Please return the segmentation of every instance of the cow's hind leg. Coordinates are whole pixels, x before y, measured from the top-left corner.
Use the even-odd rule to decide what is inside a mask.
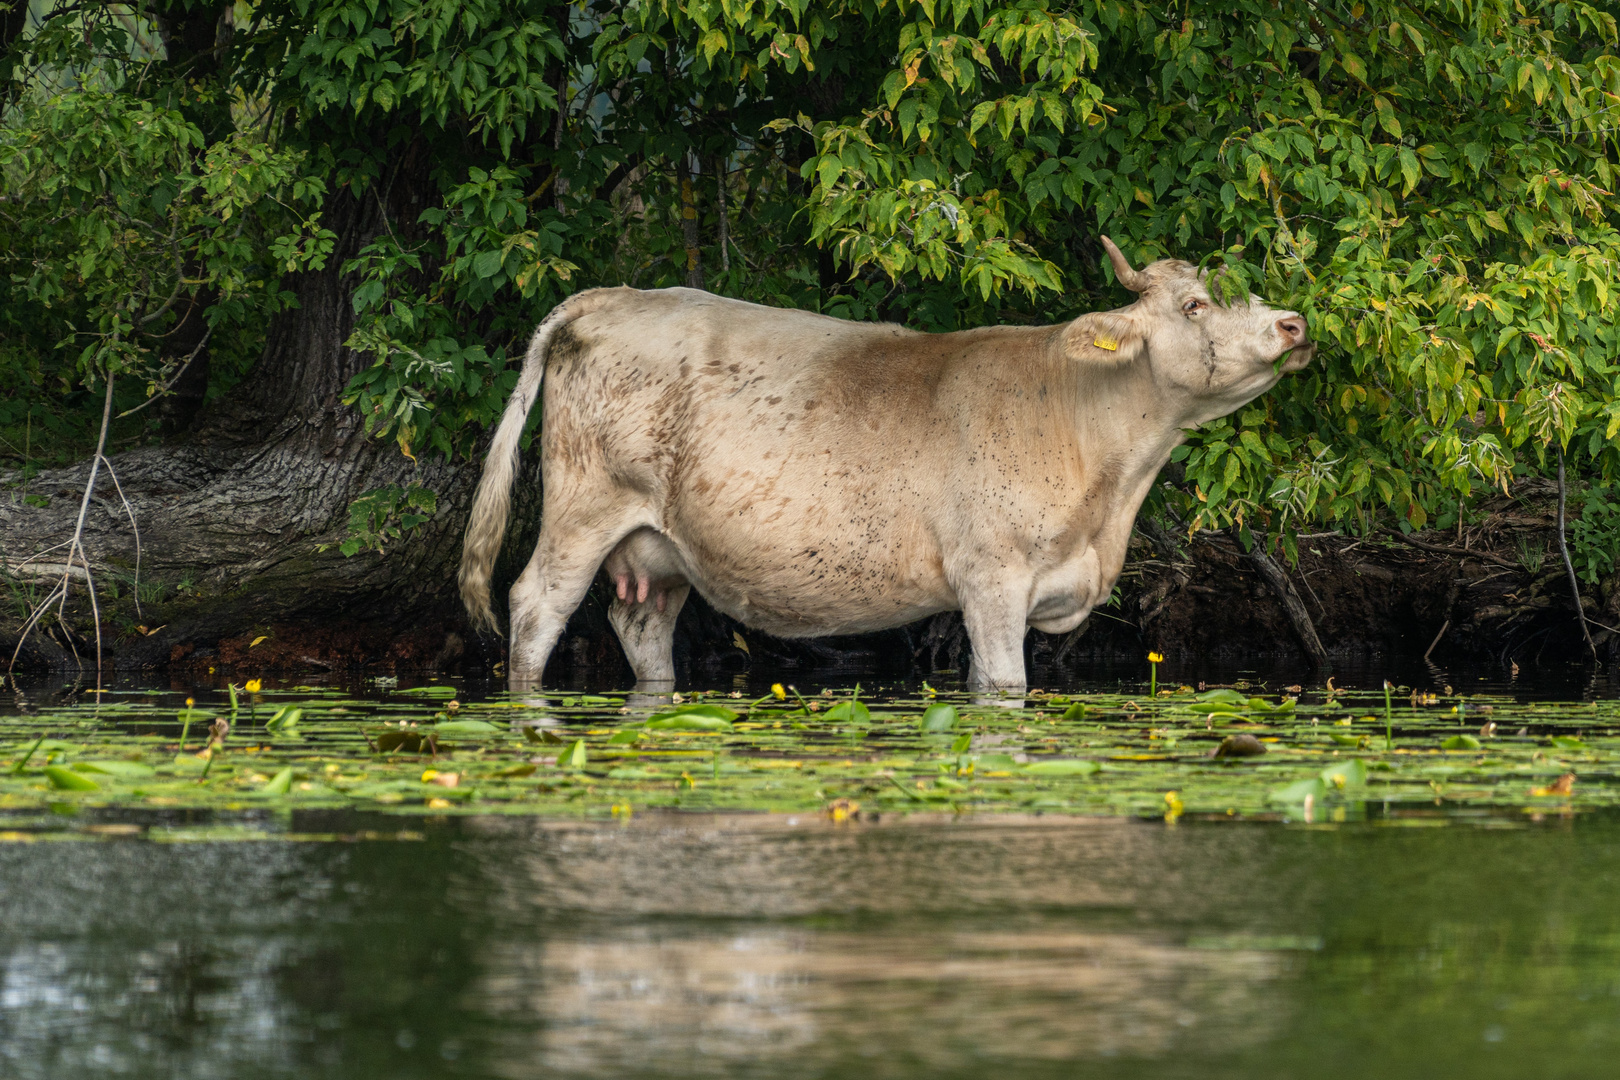
[[[609,607],[609,619],[619,638],[639,686],[646,684],[673,684],[675,677],[672,654],[673,640],[677,617],[690,591],[690,585],[682,584],[668,589],[661,601],[650,598],[636,603],[633,594],[627,598],[614,600]]]
[[[640,523],[633,520],[615,521],[611,528],[564,526],[551,519],[544,525],[533,556],[510,592],[510,621],[511,633],[509,682],[513,691],[538,688],[547,662],[569,618],[582,601],[604,559],[624,535]]]

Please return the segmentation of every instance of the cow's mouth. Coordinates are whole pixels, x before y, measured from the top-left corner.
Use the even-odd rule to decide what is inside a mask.
[[[1279,373],[1288,373],[1300,371],[1310,364],[1316,353],[1316,346],[1314,342],[1307,342],[1294,348],[1280,357],[1276,368]]]

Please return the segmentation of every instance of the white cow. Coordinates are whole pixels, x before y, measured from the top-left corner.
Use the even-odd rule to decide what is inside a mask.
[[[511,590],[510,679],[515,689],[536,686],[567,619],[604,565],[618,588],[609,615],[639,682],[671,683],[674,622],[691,588],[744,624],[785,638],[857,633],[898,626],[940,612],[961,609],[972,647],[969,684],[984,689],[1022,689],[1025,630],[1071,631],[1109,594],[1122,568],[1136,511],[1185,429],[1232,412],[1309,363],[1314,351],[1304,318],[1254,299],[1222,306],[1190,263],[1162,259],[1137,272],[1105,237],[1118,280],[1140,296],[1126,307],[1047,327],[995,327],[938,335],[744,303],[689,289],[596,289],[565,300],[539,325],[489,453],[468,526],[460,574],[461,594],[475,622],[494,628],[488,581],[506,529],[521,430],[543,384],[545,396],[541,452],[544,504],[540,538],[530,562]]]

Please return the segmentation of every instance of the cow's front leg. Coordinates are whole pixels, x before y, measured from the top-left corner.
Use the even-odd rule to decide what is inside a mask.
[[[971,646],[971,658],[968,676],[969,687],[976,690],[1022,692],[1026,685],[1023,646],[1027,631],[1028,590],[1001,585],[971,591],[963,599],[964,622]]]

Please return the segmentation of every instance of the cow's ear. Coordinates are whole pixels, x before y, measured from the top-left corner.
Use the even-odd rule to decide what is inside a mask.
[[[1071,323],[1064,336],[1064,349],[1067,356],[1077,361],[1096,363],[1127,363],[1136,359],[1143,352],[1144,342],[1138,323],[1130,316],[1120,312],[1097,312],[1082,316]]]

